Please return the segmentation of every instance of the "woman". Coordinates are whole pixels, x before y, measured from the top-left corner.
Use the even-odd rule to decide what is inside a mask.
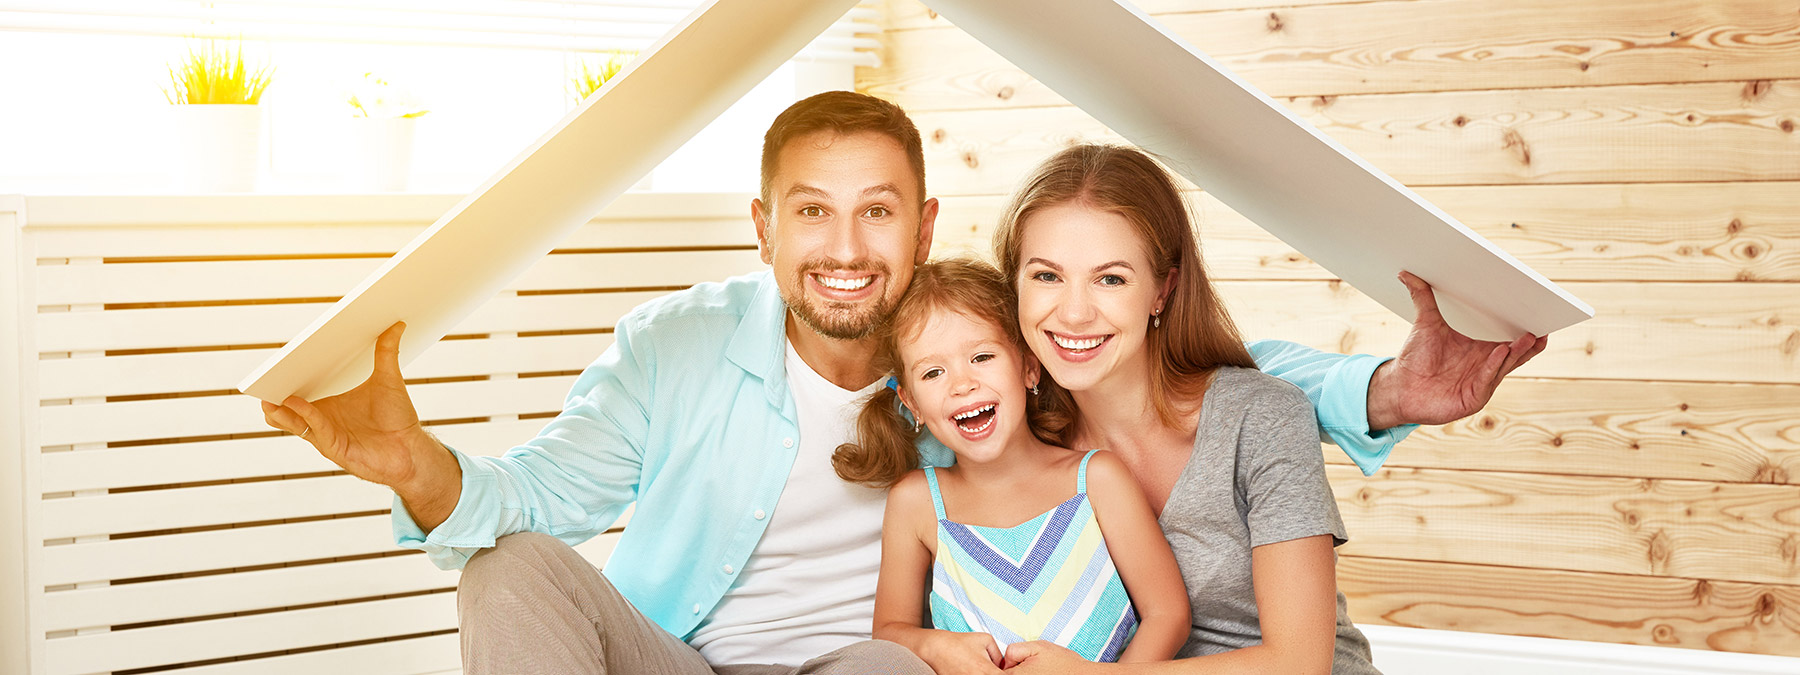
[[[996,258],[1018,291],[1020,329],[1048,376],[1039,403],[1073,418],[1074,447],[1110,449],[1122,459],[1143,489],[1176,555],[1190,598],[1192,629],[1175,662],[1112,667],[1161,672],[1375,673],[1366,640],[1346,617],[1344,596],[1335,589],[1335,547],[1347,538],[1325,475],[1312,406],[1298,388],[1258,371],[1205,274],[1182,197],[1166,172],[1135,149],[1080,145],[1057,154],[1040,166],[1014,198],[995,236]],[[1054,645],[1034,641],[1009,648],[1005,663],[1024,672],[1082,672],[1095,666]]]

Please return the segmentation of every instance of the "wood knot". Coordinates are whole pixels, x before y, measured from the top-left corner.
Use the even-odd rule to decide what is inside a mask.
[[[1468,117],[1461,115],[1459,115],[1452,120],[1453,125],[1460,128],[1466,126],[1469,122]]]
[[[1780,548],[1780,552],[1783,559],[1791,566],[1800,561],[1800,536],[1791,534],[1784,538]],[[1785,471],[1783,475],[1785,479]]]
[[[1800,330],[1792,330],[1780,347],[1780,351],[1785,355],[1792,356],[1800,352]]]
[[[1641,450],[1641,446],[1639,441],[1635,441],[1630,442],[1629,447],[1632,450]]]
[[[1736,274],[1734,279],[1735,281],[1744,282],[1756,281],[1757,279],[1751,271],[1745,270],[1744,271],[1740,271]]]
[[[1314,97],[1312,103],[1313,107],[1316,111],[1328,108],[1335,103],[1336,96],[1323,96]]]
[[[943,143],[947,138],[947,132],[943,129],[936,129],[931,136],[934,143]]]
[[[1755,80],[1746,83],[1742,91],[1742,99],[1746,102],[1753,102],[1762,97],[1770,90],[1771,84],[1769,80]]]
[[[1484,416],[1479,423],[1480,428],[1485,431],[1493,431],[1497,426],[1497,422],[1492,416]]]
[[[1014,88],[1011,86],[1003,86],[996,94],[997,98],[1001,100],[1009,100],[1014,96],[1015,92]]]
[[[1754,244],[1747,244],[1742,249],[1742,255],[1747,258],[1754,259],[1761,253],[1760,249]]]
[[[1684,245],[1676,248],[1676,253],[1681,256],[1690,256],[1694,254],[1694,250],[1692,246]]]
[[[1584,346],[1584,353],[1589,356],[1593,355],[1595,348],[1594,342],[1588,341]]]
[[[1693,123],[1697,121],[1697,116],[1692,113],[1688,113],[1685,117],[1685,120],[1690,123]]]
[[[1563,439],[1559,436],[1553,436],[1550,442],[1553,447],[1561,447],[1564,443]]]
[[[1755,614],[1758,618],[1766,620],[1774,617],[1777,610],[1777,604],[1771,593],[1764,592],[1758,596],[1755,607]]]
[[[1374,492],[1369,488],[1365,487],[1358,490],[1356,494],[1356,498],[1357,502],[1366,505],[1371,504],[1374,498]]]
[[[1514,229],[1518,229],[1521,227],[1518,223],[1514,222],[1510,224],[1510,227]]]
[[[1266,23],[1267,29],[1271,32],[1278,32],[1283,30],[1285,24],[1277,12],[1271,12],[1267,18]]]
[[[1679,643],[1679,639],[1674,628],[1667,624],[1658,624],[1652,628],[1652,637],[1654,642],[1661,644],[1675,644]]]
[[[1657,572],[1664,571],[1668,563],[1672,548],[1668,538],[1662,531],[1658,531],[1651,537],[1647,553],[1649,561]]]
[[[1704,604],[1710,597],[1713,591],[1711,582],[1705,580],[1696,580],[1692,594],[1693,599],[1698,602]]]
[[[1754,479],[1757,482],[1776,484],[1786,484],[1788,480],[1788,473],[1784,468],[1777,464],[1765,462],[1759,469]],[[1784,557],[1791,562],[1796,562],[1796,541],[1794,536],[1790,535],[1783,543],[1782,549]]]
[[[1684,403],[1680,403],[1678,406],[1679,410],[1684,411],[1688,411],[1690,407],[1689,404]]]
[[[973,169],[979,167],[979,161],[977,155],[971,151],[967,151],[962,154],[963,163],[969,168]]]
[[[1740,232],[1743,228],[1743,224],[1740,219],[1734,218],[1727,224],[1727,231],[1728,235],[1734,235]]]
[[[1590,62],[1585,61],[1581,61],[1578,66],[1579,70],[1584,72],[1589,70],[1591,66]]]
[[[1783,119],[1778,125],[1781,130],[1788,133],[1793,133],[1796,128],[1795,122],[1791,119]]]
[[[934,10],[927,9],[927,17],[931,20],[935,20],[939,18],[939,14]]]
[[[1532,160],[1531,153],[1529,146],[1519,133],[1513,129],[1507,129],[1503,135],[1503,149],[1511,153],[1522,165],[1529,166]]]

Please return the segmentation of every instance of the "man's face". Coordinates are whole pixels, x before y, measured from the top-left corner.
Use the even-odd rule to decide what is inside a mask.
[[[927,259],[932,227],[938,207],[935,199],[921,204],[921,192],[900,142],[872,131],[847,134],[823,131],[795,138],[779,151],[777,172],[771,179],[769,205],[754,200],[752,207],[762,259],[773,266],[780,294],[794,315],[816,333],[836,340],[860,340],[884,322],[911,280],[913,266]]]

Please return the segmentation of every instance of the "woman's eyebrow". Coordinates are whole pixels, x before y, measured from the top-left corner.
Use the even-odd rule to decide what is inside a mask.
[[[1059,272],[1062,271],[1062,267],[1056,263],[1040,258],[1034,257],[1027,260],[1025,264],[1038,264]]]
[[[1133,267],[1126,260],[1116,260],[1093,267],[1093,272],[1098,272],[1115,266],[1124,268],[1129,271],[1135,271]]]

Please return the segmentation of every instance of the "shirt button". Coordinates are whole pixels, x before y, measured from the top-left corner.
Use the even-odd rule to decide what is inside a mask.
[[[782,443],[784,448],[792,448],[794,445],[794,439],[790,437],[788,438],[784,438]]]
[[[756,509],[753,515],[756,520],[763,520],[767,515],[765,511],[761,509]]]
[[[728,575],[732,574],[734,570],[731,565],[724,565],[723,568],[723,572]]]
[[[694,614],[699,614],[701,610],[701,606],[697,603],[693,605],[692,610]]]

